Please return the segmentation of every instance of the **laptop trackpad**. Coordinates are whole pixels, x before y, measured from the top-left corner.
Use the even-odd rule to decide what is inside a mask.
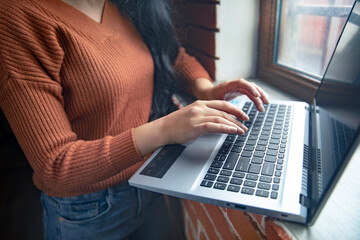
[[[186,147],[181,145],[166,145],[168,146],[164,146],[161,150],[154,158],[139,174],[158,178],[162,178],[164,175],[173,164],[175,161],[180,155]]]
[[[161,150],[151,161],[139,174],[157,178],[163,178],[164,176],[170,169],[174,165],[176,165],[173,174],[177,175],[186,172],[189,177],[194,170],[195,176],[200,172],[198,172],[206,162],[208,158],[214,149],[216,145],[219,138],[220,134],[206,134],[191,142],[185,145],[170,145],[164,146]]]

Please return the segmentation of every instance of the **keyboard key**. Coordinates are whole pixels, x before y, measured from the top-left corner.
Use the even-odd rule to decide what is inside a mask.
[[[204,178],[205,180],[209,180],[214,181],[216,179],[216,175],[210,174],[206,174]]]
[[[228,154],[230,150],[230,148],[221,148],[218,153],[223,154]]]
[[[271,144],[271,142],[268,146],[268,149],[274,150],[278,150],[279,149],[279,145],[277,144]]]
[[[258,183],[258,187],[259,189],[270,190],[271,186],[270,184],[266,183],[260,183],[262,182]]]
[[[254,153],[254,157],[258,157],[263,158],[265,155],[265,153],[261,151],[255,151]]]
[[[259,180],[262,182],[271,183],[272,182],[272,178],[270,177],[262,176],[261,175]]]
[[[273,156],[266,156],[265,158],[265,162],[269,162],[274,163],[276,162],[276,158]]]
[[[221,182],[226,183],[230,180],[229,177],[221,176],[220,175],[217,179],[218,182]]]
[[[224,168],[222,169],[233,170],[236,164],[237,160],[239,156],[239,154],[231,152],[228,157],[223,167]]]
[[[251,151],[251,153],[254,149],[254,146],[250,145],[246,145],[244,149],[244,151]]]
[[[234,144],[235,147],[243,147],[244,145],[244,141],[236,141]]]
[[[280,178],[279,177],[275,177],[273,180],[273,182],[278,184],[279,182],[280,184]]]
[[[268,141],[263,140],[259,140],[258,143],[258,145],[262,145],[266,146],[268,143]]]
[[[244,186],[250,187],[254,187],[252,188],[256,187],[256,182],[248,180],[245,180],[244,182]]]
[[[258,141],[253,140],[249,140],[248,142],[247,140],[247,145],[251,145],[255,146],[257,142]],[[267,140],[266,142],[265,140],[266,144],[264,145],[267,145]],[[259,142],[260,142],[260,141],[259,140]]]
[[[240,185],[242,184],[243,180],[238,178],[232,178],[230,181],[231,184]]]
[[[269,196],[269,192],[264,190],[259,189],[257,190],[256,191],[255,195],[258,196],[267,198]]]
[[[237,165],[235,170],[238,171],[247,172],[249,165],[250,159],[242,157],[240,157],[240,159]]]
[[[251,157],[252,156],[252,152],[248,151],[243,151],[241,155],[243,157]]]
[[[279,189],[279,185],[277,184],[273,184],[272,186],[272,190],[278,191]]]
[[[273,144],[279,145],[280,141],[279,139],[270,139],[270,142],[268,143]]]
[[[251,195],[253,195],[255,190],[250,188],[243,187],[241,191],[241,193]]]
[[[214,161],[211,165],[212,168],[221,168],[223,164],[222,162],[218,161]]]
[[[271,192],[271,196],[270,194],[271,199],[277,199],[278,195],[278,193],[276,192]]]
[[[234,142],[236,139],[236,135],[228,135],[225,140],[225,141],[230,142]]]
[[[228,191],[235,192],[239,192],[240,191],[240,187],[239,186],[229,185],[227,189]]]
[[[277,156],[277,150],[274,150],[268,149],[266,153],[266,155],[275,156]]]
[[[261,164],[263,162],[262,158],[257,157],[253,157],[251,161],[251,163]]]
[[[233,177],[240,178],[244,178],[245,177],[245,173],[241,172],[234,172],[233,175]]]
[[[242,149],[242,147],[238,146],[234,146],[231,150],[231,152],[240,153]]]
[[[258,145],[256,148],[257,151],[265,151],[266,150],[266,146]]]
[[[246,179],[252,180],[256,181],[258,179],[258,175],[251,174],[247,174]]]
[[[230,148],[232,145],[232,143],[230,142],[225,141],[222,146],[221,148]]]
[[[249,173],[253,173],[256,174],[260,173],[261,167],[261,165],[257,164],[250,164],[250,166],[248,170]]]
[[[232,175],[232,171],[226,170],[222,170],[220,173],[220,175],[227,176],[231,176]]]
[[[225,183],[221,183],[217,182],[215,183],[213,188],[223,190],[225,189],[227,185]]]
[[[215,182],[211,181],[203,180],[200,186],[211,188],[214,183]]]
[[[211,168],[208,170],[208,173],[217,174],[221,171],[219,169]]]
[[[261,175],[272,176],[274,172],[275,164],[271,163],[265,162],[263,166],[263,168],[261,172]]]

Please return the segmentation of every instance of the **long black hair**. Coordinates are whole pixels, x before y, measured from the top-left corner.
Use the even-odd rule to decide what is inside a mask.
[[[152,120],[165,115],[174,110],[174,105],[172,104],[171,97],[175,89],[185,88],[180,83],[180,79],[179,75],[173,68],[179,49],[180,45],[178,41],[172,17],[172,5],[171,0],[114,0],[121,12],[129,17],[137,29],[150,50],[155,64],[154,87],[150,120]]]

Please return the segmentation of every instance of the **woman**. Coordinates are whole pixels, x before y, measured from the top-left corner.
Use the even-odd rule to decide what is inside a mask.
[[[122,0],[111,2],[103,0],[3,0],[0,9],[0,104],[34,172],[33,181],[42,192],[44,232],[45,239],[119,239],[127,237],[141,239],[168,239],[164,217],[163,204],[163,199],[156,194],[130,187],[127,183],[128,178],[140,167],[147,155],[162,145],[187,142],[205,133],[222,133],[241,134],[248,129],[233,116],[246,121],[248,117],[240,110],[223,100],[225,94],[236,91],[247,95],[255,104],[259,110],[263,110],[262,103],[269,103],[266,94],[257,86],[241,79],[214,86],[209,76],[199,63],[179,46],[173,28],[169,3],[165,0]],[[185,89],[185,85],[193,95],[202,100],[168,114],[172,110],[170,100],[174,89]]]

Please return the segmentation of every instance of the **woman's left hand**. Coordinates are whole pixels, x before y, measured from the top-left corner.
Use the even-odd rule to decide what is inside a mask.
[[[207,100],[230,100],[225,98],[229,94],[236,94],[238,93],[247,95],[249,99],[253,101],[256,107],[260,111],[264,111],[263,104],[268,104],[269,102],[268,96],[265,91],[254,83],[243,79],[232,80],[221,83],[215,86],[209,79],[198,78],[193,86],[193,92],[198,99]]]

